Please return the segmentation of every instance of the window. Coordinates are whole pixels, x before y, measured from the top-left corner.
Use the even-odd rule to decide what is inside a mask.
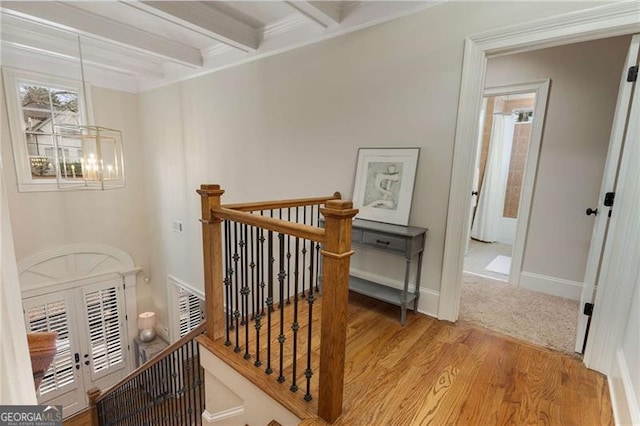
[[[27,316],[27,326],[29,331],[33,332],[54,331],[58,333],[56,344],[57,349],[56,354],[40,385],[38,392],[40,396],[73,386],[75,377],[69,328],[66,300],[64,296],[57,298],[52,298],[26,307],[25,312]]]
[[[86,125],[88,120],[84,112],[91,110],[84,105],[83,83],[4,67],[3,74],[5,93],[19,189],[21,191],[58,190],[58,180],[71,183],[75,180],[82,180],[84,156],[83,147],[80,138],[61,138],[54,140],[60,127]]]
[[[169,310],[169,335],[171,341],[176,341],[190,332],[203,322],[204,318],[204,294],[200,291],[185,283],[169,275],[167,279],[168,300],[171,307]]]
[[[179,316],[179,325],[180,337],[184,336],[197,327],[204,320],[204,301],[184,288],[180,287],[179,286],[178,291],[179,300],[178,304]]]

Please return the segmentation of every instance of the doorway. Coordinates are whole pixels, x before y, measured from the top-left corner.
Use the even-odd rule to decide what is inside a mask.
[[[42,405],[62,405],[65,418],[87,408],[86,392],[93,387],[104,389],[118,382],[127,372],[127,342],[121,280],[117,279],[68,290],[29,298],[23,300],[26,327],[28,332],[54,331],[58,334],[56,343],[57,351],[50,367],[45,374],[37,391],[38,403]]]
[[[545,101],[538,105],[538,111],[534,114],[536,103],[536,91],[524,91],[528,85],[487,89],[483,101],[483,107],[480,117],[480,133],[477,146],[476,164],[474,170],[474,184],[468,243],[464,261],[464,271],[476,275],[516,283],[520,270],[520,265],[514,265],[514,278],[509,280],[519,220],[528,220],[528,215],[523,211],[524,218],[519,218],[520,202],[523,196],[531,198],[531,191],[523,191],[526,175],[535,175],[535,160],[530,163],[531,170],[527,170],[527,157],[537,159],[540,142],[540,131],[533,132],[535,120],[544,121]],[[548,88],[548,82],[539,82],[538,87],[546,99]],[[524,235],[519,235],[518,241],[520,245],[524,246]],[[530,199],[522,205],[530,206]],[[531,144],[532,136],[536,140]]]
[[[528,23],[491,33],[491,38],[484,34],[469,36],[465,41],[465,63],[463,67],[462,84],[456,133],[452,180],[449,207],[438,318],[454,322],[458,317],[462,257],[466,243],[466,232],[472,182],[472,165],[474,160],[470,147],[475,145],[477,133],[477,115],[480,109],[479,100],[482,96],[483,78],[488,58],[520,51],[604,38],[610,36],[633,33],[640,24],[637,12],[621,4],[613,4],[538,22],[534,25]],[[614,346],[606,344],[599,334],[594,339],[590,339],[585,354],[585,363],[591,368],[606,372],[610,366],[606,362],[615,350]],[[609,314],[619,308],[611,303],[603,303],[599,312]],[[603,295],[607,288],[599,290],[599,299],[607,301]],[[594,320],[594,325],[599,330],[606,326]],[[615,19],[610,18],[612,13],[617,14]],[[596,348],[593,354],[590,349]]]
[[[134,357],[128,336],[135,336],[137,332],[136,321],[128,319],[137,317],[136,298],[136,275],[140,268],[136,268],[130,254],[114,247],[97,244],[72,244],[52,248],[37,252],[20,261],[18,267],[26,332],[53,331],[58,333],[56,343],[57,352],[40,385],[37,395],[39,404],[62,405],[64,419],[88,407],[87,390],[93,387],[105,389],[115,384],[131,370]]]
[[[515,286],[519,286],[535,182],[541,147],[548,98],[551,83],[549,78],[522,83],[485,88],[479,123],[479,134],[474,148],[477,152],[474,170],[474,178],[466,239],[464,270],[475,274],[508,282]],[[483,195],[481,190],[485,179],[487,184]],[[495,142],[492,148],[492,138]]]
[[[631,37],[618,37],[492,58],[488,61],[487,84],[508,84],[522,78],[550,77],[553,81],[553,88],[549,97],[549,113],[545,120],[544,140],[535,181],[535,197],[531,207],[531,218],[526,235],[526,255],[521,269],[508,279],[525,289],[578,301],[583,287],[589,242],[595,218],[584,213],[597,199],[606,160],[621,72]],[[564,350],[573,352],[576,338],[578,307],[575,301],[571,320],[574,343]],[[545,334],[551,334],[556,325],[550,324]],[[477,226],[477,212],[472,229]],[[581,75],[577,76],[576,70],[583,70]],[[540,313],[539,318],[550,315]],[[517,317],[517,311],[511,317]]]

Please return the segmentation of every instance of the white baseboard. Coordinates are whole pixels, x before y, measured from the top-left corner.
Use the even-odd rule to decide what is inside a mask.
[[[420,297],[418,305],[418,311],[426,315],[436,318],[438,318],[439,292],[431,289],[420,288]]]
[[[418,305],[418,312],[436,318],[438,317],[439,296],[439,292],[434,290],[421,287],[420,290],[420,297]],[[396,279],[382,276],[358,269],[354,268],[351,268],[350,274],[356,277],[367,280],[376,282],[397,289],[403,289],[404,282]],[[408,290],[412,294],[415,290],[415,283],[409,283]]]
[[[543,275],[529,272],[521,272],[518,286],[522,288],[574,300],[580,300],[582,289],[582,283]]]
[[[239,407],[234,407],[214,414],[210,413],[205,409],[202,415],[203,420],[209,423],[220,422],[244,414],[245,410],[244,406],[237,406]]]
[[[640,425],[640,407],[638,403],[624,353],[622,349],[618,347],[613,367],[608,377],[608,381],[613,412],[616,425]]]

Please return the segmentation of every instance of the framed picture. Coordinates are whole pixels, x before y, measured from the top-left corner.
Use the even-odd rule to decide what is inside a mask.
[[[353,203],[360,211],[357,217],[363,219],[401,225],[408,225],[420,148],[359,148],[353,196]]]

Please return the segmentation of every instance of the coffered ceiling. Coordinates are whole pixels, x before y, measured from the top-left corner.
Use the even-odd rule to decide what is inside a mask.
[[[81,55],[85,80],[97,85],[133,92],[138,92],[333,37],[409,14],[439,3],[438,1],[293,1],[0,1],[2,65],[35,70],[75,78],[81,78],[79,59]]]

